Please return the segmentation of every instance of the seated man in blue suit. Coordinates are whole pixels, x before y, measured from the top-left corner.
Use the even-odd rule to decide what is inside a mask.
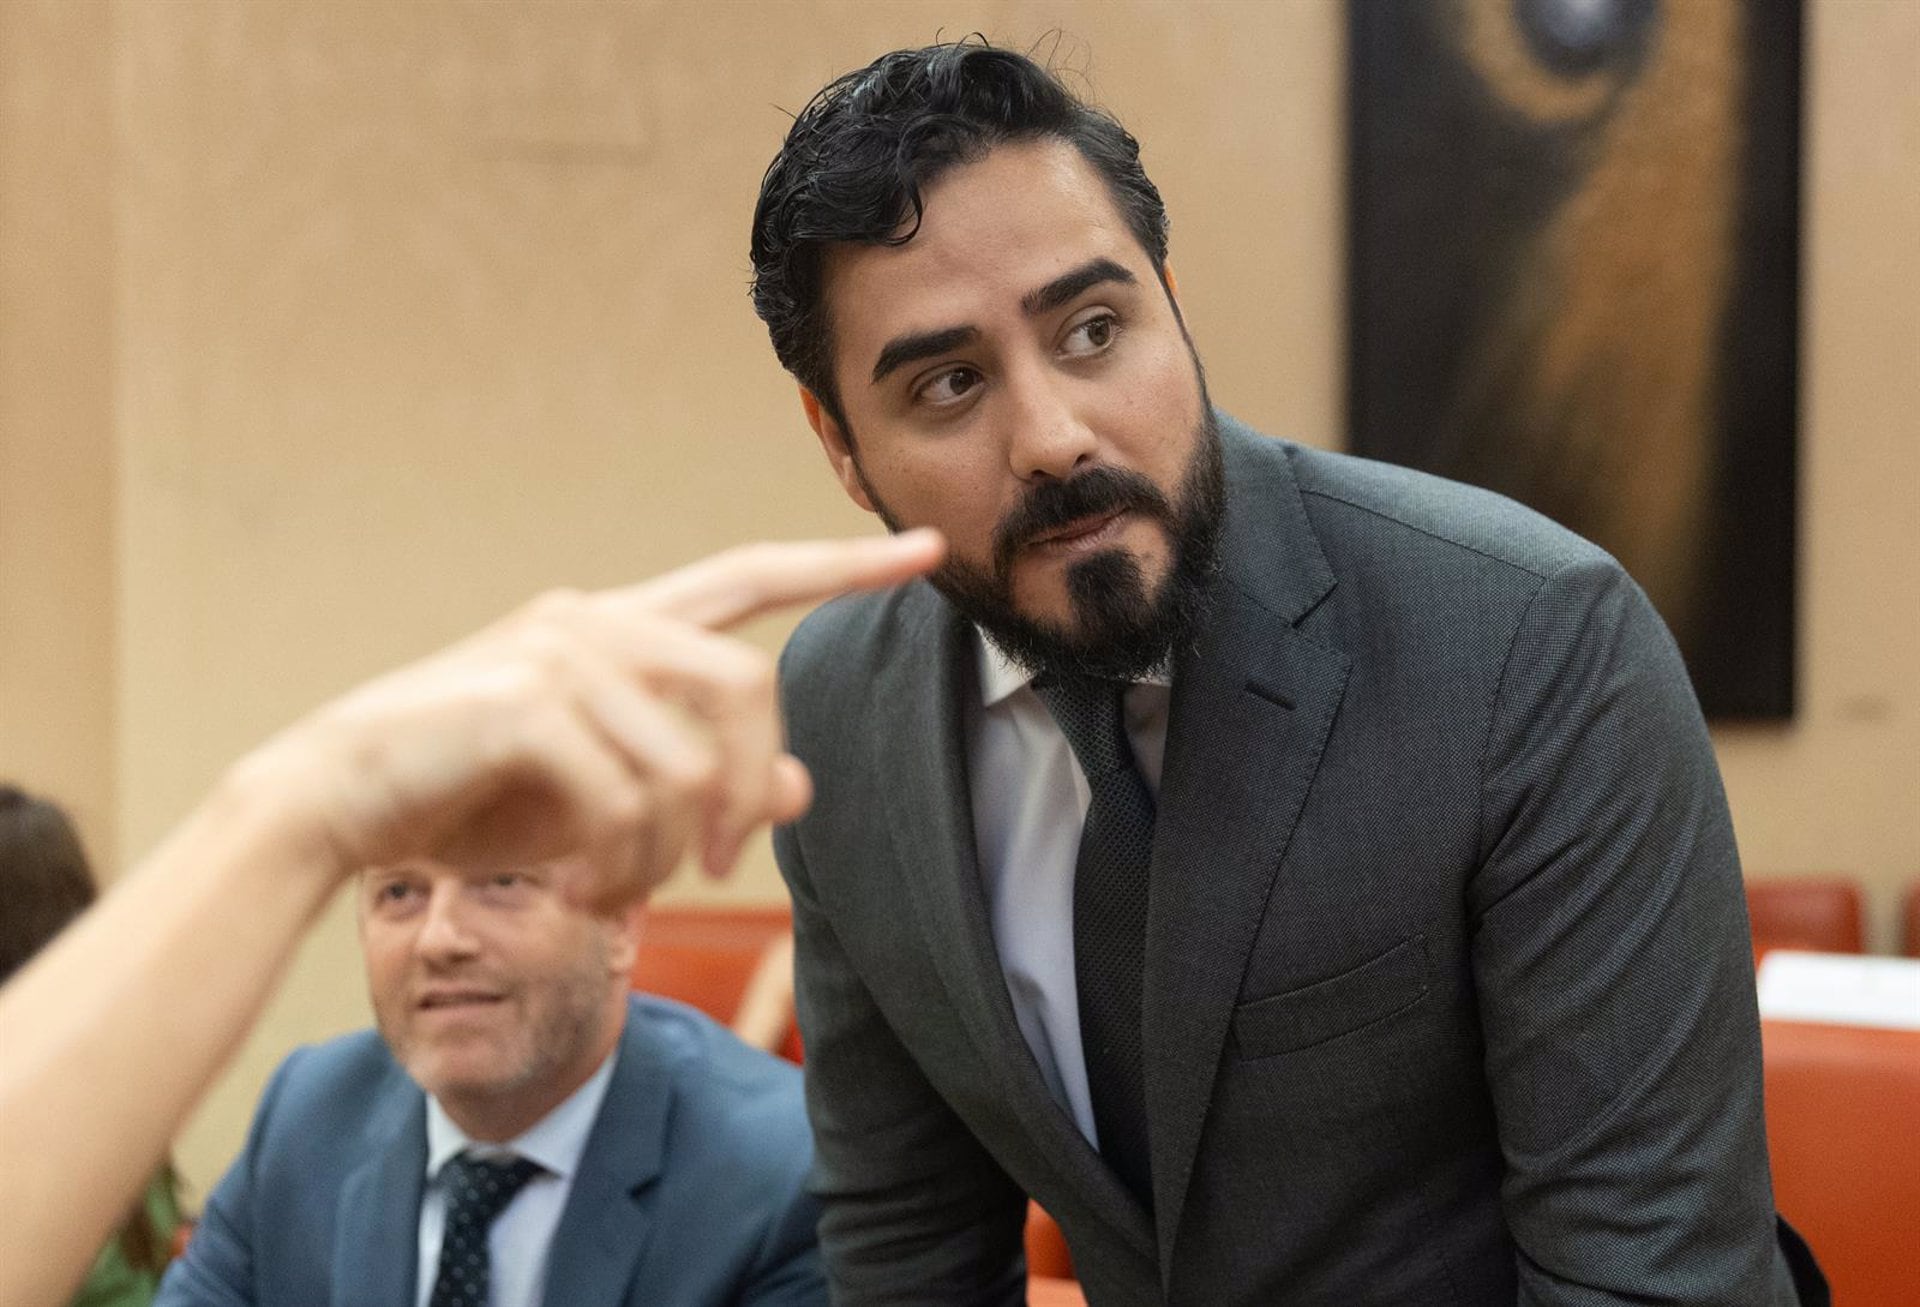
[[[825,1303],[815,1240],[816,1209],[801,1187],[812,1156],[797,1069],[750,1048],[694,1010],[627,992],[637,942],[632,918],[578,909],[558,893],[555,868],[481,874],[432,862],[367,871],[358,886],[360,929],[378,1028],[294,1053],[276,1073],[261,1102],[244,1153],[216,1188],[189,1248],[161,1286],[163,1306],[410,1307],[685,1307]]]

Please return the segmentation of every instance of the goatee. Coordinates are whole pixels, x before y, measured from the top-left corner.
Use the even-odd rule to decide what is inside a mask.
[[[992,567],[950,560],[928,579],[964,617],[978,625],[1009,659],[1032,674],[1135,681],[1156,673],[1170,673],[1174,660],[1190,646],[1200,626],[1215,565],[1225,494],[1223,459],[1217,423],[1210,406],[1203,404],[1191,454],[1173,500],[1139,472],[1099,466],[1063,481],[1040,481],[996,528]],[[1077,521],[1118,512],[1133,512],[1158,522],[1168,535],[1171,555],[1167,573],[1156,588],[1150,587],[1135,557],[1120,548],[1102,550],[1069,566],[1064,579],[1074,618],[1069,627],[1029,618],[1014,608],[1012,567],[1020,551],[1045,533]]]

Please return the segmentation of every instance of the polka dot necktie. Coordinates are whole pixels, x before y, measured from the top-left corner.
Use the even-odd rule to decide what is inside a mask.
[[[488,1307],[490,1282],[489,1232],[492,1222],[530,1179],[543,1171],[538,1164],[524,1158],[482,1158],[463,1151],[446,1165],[447,1215],[434,1286],[428,1307]]]
[[[1155,819],[1155,802],[1135,764],[1122,717],[1123,683],[1085,678],[1044,677],[1034,685],[1066,737],[1088,781],[1091,795],[1077,856],[1073,900],[1075,967],[1084,1061],[1101,1155],[1149,1213],[1153,1210],[1148,1127],[1143,1081],[1142,994],[1150,860]]]

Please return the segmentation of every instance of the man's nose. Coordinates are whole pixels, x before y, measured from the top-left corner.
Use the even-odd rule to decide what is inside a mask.
[[[477,942],[467,924],[464,886],[458,882],[442,881],[434,886],[430,894],[425,917],[415,946],[423,957],[436,961],[454,960],[474,954],[477,950]]]
[[[1006,383],[1011,400],[1007,415],[1010,426],[1008,444],[1010,468],[1022,482],[1045,478],[1065,480],[1097,457],[1098,440],[1073,403],[1065,385],[1038,366],[1025,373],[1009,372]]]

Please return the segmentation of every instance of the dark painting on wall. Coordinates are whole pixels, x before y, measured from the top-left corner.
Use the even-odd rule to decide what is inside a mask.
[[[1610,550],[1647,590],[1674,633],[1710,717],[1788,717],[1794,702],[1795,504],[1800,23],[1798,0],[1350,0],[1350,286],[1349,443],[1355,451],[1486,486],[1530,504]]]

